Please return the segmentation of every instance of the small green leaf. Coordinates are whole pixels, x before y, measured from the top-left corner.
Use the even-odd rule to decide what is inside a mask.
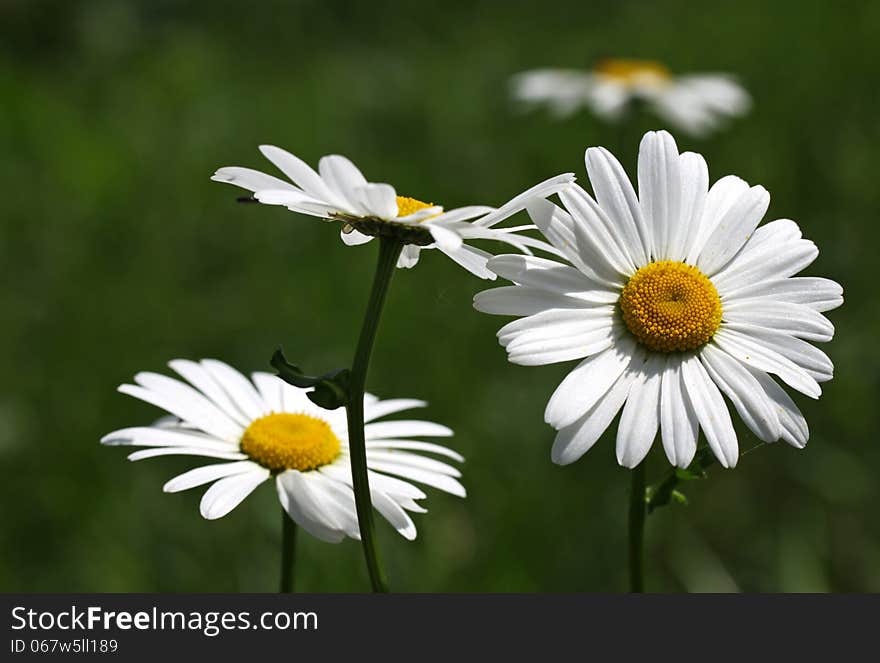
[[[677,490],[673,490],[671,494],[672,500],[681,505],[686,506],[689,504],[688,498],[681,492]]]
[[[316,377],[305,375],[301,369],[296,365],[289,363],[284,356],[283,352],[279,347],[272,356],[270,363],[276,370],[279,377],[286,382],[300,388],[314,388],[306,395],[312,402],[325,409],[336,409],[348,403],[349,378],[350,373],[349,369],[339,369]]]

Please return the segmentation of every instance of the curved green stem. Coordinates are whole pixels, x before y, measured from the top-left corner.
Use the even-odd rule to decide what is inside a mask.
[[[292,593],[294,584],[294,567],[296,536],[297,528],[295,523],[282,507],[281,511],[282,517],[282,542],[279,593]]]
[[[403,245],[399,240],[381,236],[378,261],[367,308],[350,374],[347,416],[352,475],[360,533],[366,562],[372,586],[374,592],[388,592],[387,581],[378,558],[374,532],[373,514],[368,477],[364,433],[364,392],[367,371],[379,321],[391,278]]]
[[[644,528],[646,507],[645,500],[645,460],[631,470],[631,483],[629,507],[629,569],[630,593],[640,593],[644,591]]]

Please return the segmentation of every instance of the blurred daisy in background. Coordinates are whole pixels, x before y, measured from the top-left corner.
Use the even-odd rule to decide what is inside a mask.
[[[695,136],[703,136],[716,129],[726,118],[744,115],[751,108],[751,99],[745,89],[730,75],[717,73],[673,75],[665,65],[651,61],[627,59],[603,59],[591,70],[542,69],[523,72],[512,78],[512,93],[515,99],[530,105],[545,105],[555,116],[566,117],[586,107],[606,121],[619,121],[634,101],[644,102],[650,110],[673,127]]]
[[[211,484],[201,499],[200,512],[207,519],[217,519],[229,513],[263,482],[273,479],[281,504],[293,520],[318,539],[336,543],[347,537],[360,539],[349,461],[345,410],[323,410],[307,399],[307,392],[266,373],[253,373],[252,381],[223,362],[207,359],[197,362],[179,359],[168,363],[186,382],[155,373],[139,373],[132,384],[120,385],[119,391],[164,409],[175,418],[152,426],[127,428],[110,433],[101,440],[103,444],[147,447],[129,455],[130,461],[167,455],[188,455],[224,461],[200,466],[167,481],[164,492],[174,492]],[[422,454],[431,454],[463,462],[462,456],[446,447],[414,438],[452,436],[452,431],[443,425],[419,420],[376,421],[383,416],[427,405],[422,401],[410,399],[381,400],[367,393],[364,404],[366,449],[373,506],[406,539],[416,538],[416,528],[407,512],[426,512],[417,502],[427,496],[412,481],[463,497],[466,491],[457,479],[462,475],[455,467]]]
[[[565,174],[547,180],[512,200],[501,210],[485,206],[470,206],[447,210],[441,206],[397,194],[390,184],[368,182],[358,168],[345,156],[331,155],[321,157],[317,172],[296,156],[278,147],[263,144],[259,149],[291,182],[252,169],[240,167],[223,167],[216,171],[211,180],[231,184],[253,192],[255,199],[264,204],[284,206],[294,212],[342,222],[341,239],[350,246],[368,242],[375,236],[395,236],[406,244],[398,261],[398,267],[409,268],[417,264],[422,248],[437,249],[479,278],[494,279],[495,275],[485,267],[491,254],[466,244],[463,240],[490,239],[504,242],[530,255],[532,248],[555,252],[547,243],[519,233],[534,229],[533,225],[503,228],[493,226],[523,208],[526,201],[535,196],[546,197],[574,180],[573,174]]]
[[[740,452],[724,393],[755,436],[768,443],[781,438],[799,449],[807,443],[809,427],[795,403],[772,376],[809,397],[819,398],[821,382],[832,379],[833,365],[827,355],[809,342],[831,341],[835,327],[822,313],[842,305],[842,288],[834,281],[816,277],[793,277],[817,258],[817,246],[803,237],[796,222],[782,218],[758,227],[769,205],[769,192],[733,176],[722,177],[710,189],[706,163],[700,154],[680,153],[670,133],[650,132],[642,139],[638,161],[638,196],[619,162],[604,147],[586,150],[586,165],[595,198],[576,184],[559,193],[564,209],[544,199],[527,205],[531,218],[571,264],[517,254],[494,257],[488,267],[515,284],[478,293],[474,307],[486,313],[521,317],[501,328],[497,336],[514,364],[539,365],[583,359],[557,387],[545,410],[545,421],[558,430],[551,456],[559,465],[573,462],[591,448],[622,408],[617,434],[618,463],[632,469],[645,458],[659,430],[669,463],[686,468],[694,458],[700,428],[716,458],[725,467],[735,467]]]

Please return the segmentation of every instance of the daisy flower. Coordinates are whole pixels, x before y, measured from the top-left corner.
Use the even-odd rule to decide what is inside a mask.
[[[171,479],[164,485],[164,492],[177,492],[211,483],[201,499],[200,512],[207,519],[217,519],[229,513],[259,485],[273,479],[280,503],[292,519],[317,538],[336,543],[347,537],[360,539],[351,478],[345,410],[323,410],[306,398],[308,390],[297,388],[268,373],[254,373],[251,380],[221,361],[206,359],[199,362],[177,359],[168,365],[189,383],[155,373],[138,373],[133,384],[121,384],[119,391],[164,409],[174,417],[171,422],[117,430],[103,437],[102,444],[146,447],[127,456],[132,461],[167,455],[189,455],[224,461],[200,466]],[[462,475],[455,467],[422,454],[432,454],[463,462],[461,455],[443,446],[414,439],[420,437],[444,437],[452,435],[450,428],[431,422],[416,420],[377,421],[386,415],[425,406],[426,402],[412,399],[381,400],[367,393],[364,400],[366,449],[373,507],[406,539],[416,538],[416,527],[407,512],[426,512],[417,502],[427,496],[412,481],[463,497],[466,491],[457,479]]]
[[[290,181],[286,181],[252,169],[240,167],[223,167],[216,171],[211,180],[232,184],[253,192],[255,199],[264,204],[284,206],[294,212],[342,222],[341,238],[349,246],[369,242],[374,236],[391,236],[399,238],[405,245],[398,261],[397,267],[410,268],[417,264],[421,249],[437,249],[479,278],[494,279],[495,275],[485,265],[491,254],[466,244],[464,240],[489,239],[502,241],[530,255],[532,248],[554,251],[546,243],[519,233],[535,228],[531,225],[496,229],[496,224],[524,207],[525,202],[535,196],[548,196],[574,180],[573,174],[565,174],[549,179],[510,201],[502,210],[484,206],[470,206],[447,210],[441,206],[397,194],[390,184],[368,182],[358,168],[345,156],[329,155],[320,158],[317,172],[296,156],[278,147],[263,144],[259,149]]]
[[[733,176],[722,177],[709,189],[708,169],[702,156],[688,152],[680,154],[672,136],[663,131],[644,135],[638,158],[638,197],[620,163],[604,147],[586,150],[586,165],[595,198],[575,184],[559,194],[565,209],[543,199],[528,205],[530,217],[572,264],[526,256],[500,255],[489,262],[490,269],[517,284],[485,291],[475,297],[475,308],[486,313],[520,316],[497,333],[513,364],[538,365],[583,359],[558,386],[546,407],[545,420],[558,430],[551,456],[559,465],[573,462],[590,449],[622,408],[617,434],[617,460],[632,469],[645,458],[659,429],[664,450],[671,464],[686,468],[694,457],[700,428],[721,465],[732,468],[738,460],[738,443],[724,395],[759,439],[769,442],[780,438],[801,449],[808,440],[807,421],[777,380],[814,399],[821,394],[819,383],[832,379],[833,365],[827,355],[809,342],[830,341],[835,327],[822,313],[842,304],[842,288],[831,279],[795,276],[819,255],[815,244],[803,238],[796,222],[782,218],[758,227],[769,205],[769,192]]]
[[[725,118],[744,115],[752,105],[749,95],[731,75],[714,73],[705,74],[673,75],[668,68],[658,62],[626,59],[606,59],[598,62],[592,71],[557,69],[528,70],[512,78],[512,93],[517,100],[530,104],[545,105],[557,116],[566,117],[587,106],[600,118],[610,121],[618,120],[626,111],[631,102],[638,100],[646,103],[654,113],[676,128],[693,135],[700,136],[712,132]]]

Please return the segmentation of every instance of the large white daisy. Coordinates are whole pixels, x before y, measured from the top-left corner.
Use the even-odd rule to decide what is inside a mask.
[[[769,205],[768,191],[734,176],[722,177],[709,190],[707,165],[700,154],[680,152],[667,132],[650,132],[641,141],[638,165],[638,197],[620,163],[604,147],[586,150],[586,166],[596,199],[576,184],[559,194],[565,209],[543,199],[528,205],[533,220],[572,265],[530,256],[503,255],[490,260],[490,269],[517,284],[485,291],[475,296],[475,308],[488,313],[523,317],[502,327],[497,335],[515,364],[538,365],[585,358],[559,385],[546,407],[545,420],[558,430],[551,456],[559,464],[571,463],[589,450],[623,407],[617,433],[617,458],[621,465],[634,468],[645,458],[659,429],[666,456],[673,465],[685,468],[694,458],[700,428],[722,466],[734,467],[740,451],[723,393],[757,437],[768,442],[781,438],[799,449],[808,441],[808,425],[794,402],[773,377],[813,399],[821,394],[819,383],[831,379],[834,367],[828,356],[808,341],[830,341],[835,328],[822,313],[842,304],[842,288],[831,279],[794,276],[817,258],[818,250],[792,220],[780,219],[758,227]]]
[[[291,182],[252,169],[240,167],[222,167],[211,178],[249,190],[260,203],[284,206],[295,212],[343,222],[341,237],[347,245],[357,245],[369,242],[374,236],[393,235],[406,243],[398,261],[398,267],[411,268],[418,262],[421,249],[437,249],[479,278],[494,279],[495,275],[485,265],[491,254],[467,244],[463,240],[490,239],[507,243],[528,254],[531,248],[554,251],[546,243],[519,233],[535,228],[531,225],[497,229],[496,224],[523,208],[526,201],[535,196],[548,196],[574,180],[573,174],[564,174],[545,181],[513,199],[501,209],[484,206],[470,206],[447,210],[440,206],[397,194],[390,184],[368,182],[359,169],[345,156],[329,155],[320,158],[317,172],[301,159],[277,146],[263,145],[259,149]]]
[[[514,76],[512,80],[512,91],[515,98],[526,103],[546,106],[556,115],[562,117],[568,116],[587,106],[599,117],[613,121],[619,119],[633,100],[644,101],[654,113],[676,128],[694,135],[703,135],[715,129],[725,118],[744,115],[752,105],[748,93],[731,75],[717,73],[674,75],[662,64],[651,61],[623,59],[600,60],[591,71],[559,69],[543,69],[527,71]]]
[[[329,411],[317,407],[307,397],[308,390],[297,388],[268,373],[254,373],[251,380],[221,361],[207,359],[197,362],[179,359],[169,362],[170,367],[190,383],[155,373],[138,373],[133,384],[121,384],[119,391],[160,407],[176,418],[170,423],[116,430],[102,438],[102,444],[148,447],[128,455],[131,461],[167,455],[189,455],[224,461],[198,467],[171,479],[164,486],[165,492],[176,492],[211,483],[201,500],[200,511],[207,520],[225,516],[262,483],[273,478],[280,502],[292,519],[317,538],[336,543],[347,537],[360,539],[351,476],[345,409]],[[450,465],[417,452],[423,452],[462,461],[463,457],[448,448],[414,438],[452,436],[450,428],[431,422],[416,420],[376,421],[386,415],[427,405],[422,401],[411,399],[381,400],[367,393],[364,404],[366,449],[373,506],[408,540],[416,538],[416,528],[407,512],[425,512],[417,502],[427,496],[412,481],[463,497],[466,491],[458,480],[460,472]]]

